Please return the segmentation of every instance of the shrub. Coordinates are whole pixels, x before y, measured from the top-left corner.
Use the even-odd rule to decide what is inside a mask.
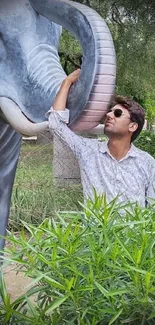
[[[135,145],[142,150],[146,151],[150,154],[155,158],[155,133],[151,132],[152,131],[144,130],[146,131],[142,131],[142,132],[139,136],[134,142]]]
[[[12,231],[7,238],[11,244],[7,249],[8,259],[17,262],[19,270],[32,278],[33,288],[28,291],[26,297],[21,297],[11,304],[5,293],[5,287],[1,283],[1,293],[4,303],[0,308],[0,324],[23,324],[40,325],[44,324],[61,325],[65,324],[98,325],[124,324],[133,325],[155,324],[155,241],[154,237],[155,231],[155,212],[153,207],[142,209],[135,205],[119,205],[115,199],[108,205],[105,197],[96,197],[95,202],[88,201],[83,213],[79,214],[69,212],[58,215],[57,221],[47,219],[38,227],[24,223],[26,230],[22,230],[18,238]],[[37,293],[35,305],[33,305],[29,298],[33,293]]]

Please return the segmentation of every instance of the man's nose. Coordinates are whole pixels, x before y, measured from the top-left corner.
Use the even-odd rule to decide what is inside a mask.
[[[114,117],[114,113],[112,111],[108,111],[110,112],[107,112],[106,117],[114,118],[112,117]]]

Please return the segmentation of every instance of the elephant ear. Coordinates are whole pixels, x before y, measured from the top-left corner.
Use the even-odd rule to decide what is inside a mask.
[[[71,87],[68,99],[67,107],[70,111],[70,128],[74,130],[86,130],[97,126],[104,117],[107,111],[108,106],[114,91],[116,72],[116,62],[115,51],[112,38],[109,30],[104,20],[100,16],[100,15],[90,8],[81,4],[67,0],[30,0],[30,2],[33,7],[38,13],[55,22],[71,32],[79,41],[81,45],[83,53],[83,59],[80,77],[76,84]]]

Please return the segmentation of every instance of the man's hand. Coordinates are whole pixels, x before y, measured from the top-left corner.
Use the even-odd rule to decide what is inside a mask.
[[[74,83],[78,80],[81,70],[82,69],[78,69],[76,70],[70,74],[65,78],[64,83],[70,86],[70,85]]]
[[[56,96],[55,100],[53,104],[53,109],[56,111],[64,111],[66,107],[66,104],[69,90],[72,84],[76,82],[78,79],[81,71],[82,70],[78,69],[76,70],[66,77],[64,81],[63,81],[59,91],[58,92]]]

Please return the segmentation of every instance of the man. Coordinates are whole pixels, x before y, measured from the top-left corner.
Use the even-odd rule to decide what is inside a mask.
[[[96,139],[89,139],[78,136],[67,127],[69,116],[69,112],[66,108],[66,103],[68,94],[71,84],[77,81],[80,73],[80,68],[68,76],[63,82],[54,102],[53,106],[49,112],[49,127],[57,135],[69,146],[77,158],[79,163],[80,168],[82,185],[85,198],[92,197],[95,189],[99,195],[106,193],[108,202],[118,195],[118,202],[137,202],[140,206],[145,207],[150,199],[155,199],[155,160],[147,153],[135,147],[131,142],[136,138],[143,128],[145,117],[143,108],[137,103],[126,97],[118,97],[113,107],[106,115],[104,132],[107,136],[109,140],[105,142],[101,142]]]

